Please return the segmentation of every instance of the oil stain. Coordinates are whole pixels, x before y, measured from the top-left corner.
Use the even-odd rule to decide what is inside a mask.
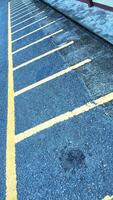
[[[72,169],[79,169],[84,167],[85,165],[85,156],[83,152],[79,149],[73,149],[64,148],[62,151],[61,149],[61,153],[59,159],[61,163],[61,165],[65,171],[68,171]]]

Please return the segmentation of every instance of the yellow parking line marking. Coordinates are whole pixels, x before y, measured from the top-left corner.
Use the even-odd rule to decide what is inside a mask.
[[[18,32],[23,30],[41,21],[44,21],[42,20],[49,18],[46,16],[42,18],[37,20],[36,20],[33,22],[17,30],[13,32],[12,33],[13,36],[15,33],[19,33]]]
[[[24,7],[20,8],[22,9],[16,11],[11,14],[11,16],[12,16],[24,10],[29,11],[27,9],[29,8],[27,7],[22,8]],[[32,7],[35,8],[37,8],[33,5]],[[31,7],[30,7],[30,8],[31,8]]]
[[[108,94],[93,101],[94,102],[89,102],[85,104],[80,107],[74,109],[74,110],[66,112],[66,113],[59,115],[40,124],[34,127],[27,130],[16,135],[15,136],[15,142],[16,144],[36,134],[53,126],[60,123],[68,120],[79,115],[89,111],[97,107],[98,106],[102,105],[113,100],[113,92],[112,92]]]
[[[61,17],[60,19],[53,21],[35,30],[27,34],[23,35],[23,36],[16,39],[11,42],[14,43],[18,41],[27,37],[28,36],[32,35],[32,34],[37,32],[55,23],[62,19]]]
[[[113,200],[113,195],[111,196],[107,195],[103,200]]]
[[[13,52],[13,55],[17,53],[30,47],[33,45],[37,44],[49,38],[51,38],[51,37],[56,35],[64,31],[62,30],[64,29],[60,29],[60,30],[46,36],[40,39],[25,46],[21,48],[20,48]]]
[[[39,15],[40,14],[44,13],[46,11],[41,11],[41,12],[30,17],[12,26],[12,28],[13,28],[23,23],[28,21],[33,18]]]
[[[27,61],[13,68],[14,71],[26,66],[27,65],[39,60],[43,58],[56,52],[69,46],[75,43],[73,42],[75,41],[70,41],[72,42],[69,42],[63,45],[60,45],[60,47],[58,47],[47,52],[43,54],[41,54],[41,55]]]
[[[11,36],[11,27],[10,10],[10,1],[8,4],[8,108],[7,125],[7,136],[6,153],[6,200],[17,200],[17,196],[16,183],[17,185],[16,178],[16,172],[15,155],[15,140],[14,142],[15,134],[15,126],[14,101],[14,89],[13,82],[14,84],[13,75],[13,71],[12,54]]]
[[[64,75],[65,74],[66,74],[72,71],[73,70],[74,70],[82,66],[91,62],[91,59],[86,59],[86,60],[79,62],[79,63],[65,69],[60,71],[61,72],[58,72],[50,76],[39,81],[24,88],[16,92],[15,93],[15,97],[24,93],[41,85],[46,83],[59,77]]]
[[[12,20],[12,23],[14,23],[14,22],[19,20],[29,15],[29,14],[33,14],[35,12],[39,10],[40,9],[35,9],[37,10],[34,10],[30,12],[29,12],[26,14],[20,17],[15,19],[16,20]]]
[[[24,14],[30,10],[31,12],[33,8],[34,11],[35,7],[33,7],[31,8],[29,10],[29,8],[22,12],[18,13],[18,14],[11,17],[12,21],[15,17],[16,18],[21,15]]]

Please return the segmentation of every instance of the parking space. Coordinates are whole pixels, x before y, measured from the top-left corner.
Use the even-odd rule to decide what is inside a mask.
[[[6,200],[18,199],[21,200],[25,199],[30,200],[44,200],[48,199],[53,200],[82,200],[100,200],[111,197],[113,189],[113,164],[112,157],[113,143],[112,139],[113,125],[113,119],[112,114],[110,115],[108,107],[112,109],[113,97],[112,79],[110,76],[107,91],[103,85],[106,75],[108,69],[105,69],[103,63],[101,63],[102,55],[106,53],[106,49],[108,49],[107,53],[111,56],[113,52],[113,48],[97,37],[88,32],[59,13],[55,11],[40,1],[18,1],[14,0],[8,3],[9,9],[9,16],[8,20],[9,36],[8,55],[9,59],[8,86],[8,115],[6,165]],[[96,74],[100,73],[100,80]]]

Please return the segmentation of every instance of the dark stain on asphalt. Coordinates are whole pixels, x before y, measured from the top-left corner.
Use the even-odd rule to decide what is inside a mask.
[[[76,169],[76,170],[84,167],[85,165],[85,156],[82,150],[78,149],[73,149],[75,148],[71,149],[65,148],[61,151],[61,154],[59,158],[59,159],[61,163],[61,165],[65,171],[67,171],[71,170]]]

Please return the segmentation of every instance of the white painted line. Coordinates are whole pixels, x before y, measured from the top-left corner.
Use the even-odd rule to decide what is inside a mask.
[[[24,4],[22,1],[14,2],[16,1],[11,1],[11,8],[15,6],[16,6]]]
[[[12,8],[11,13],[18,11],[24,7],[28,8],[27,7],[31,5],[29,4],[27,5],[25,4],[18,6],[14,8]],[[33,3],[33,5],[34,5],[34,4]]]
[[[18,3],[20,4],[16,4],[11,6],[11,10],[15,9],[16,8],[24,6],[24,4],[22,3]]]
[[[27,37],[28,36],[32,35],[32,34],[37,32],[55,23],[61,19],[57,19],[59,20],[53,21],[51,22],[33,31],[25,35],[23,35],[23,36],[16,39],[11,42],[14,43],[18,41]]]
[[[39,81],[24,88],[16,92],[15,93],[15,97],[24,93],[37,87],[48,82],[57,78],[64,75],[65,74],[66,74],[72,71],[73,70],[74,70],[82,66],[91,62],[91,59],[87,59],[79,63],[69,67],[54,74]]]
[[[14,22],[19,20],[29,15],[29,14],[33,14],[35,12],[39,10],[40,9],[35,9],[37,10],[31,11],[28,13],[14,20],[12,20],[12,23],[14,23]]]
[[[29,11],[27,9],[29,8],[27,7],[22,8],[24,7],[21,8],[21,9],[17,11],[12,13],[11,16],[12,16],[24,10]],[[33,8],[36,8],[34,5]],[[32,8],[31,6],[30,8]]]
[[[39,15],[40,14],[44,13],[46,11],[41,11],[41,12],[30,17],[12,26],[12,28],[13,28],[23,23],[28,21],[33,18]]]
[[[11,17],[12,20],[18,17],[19,16],[24,14],[30,11],[31,13],[33,8],[33,10],[36,8],[34,7],[31,8],[29,8],[26,10],[17,14],[18,15],[13,15],[15,16]]]
[[[27,4],[22,1],[21,2],[19,1],[17,2],[10,2],[12,3],[11,8],[19,6],[26,4],[27,5],[33,3],[31,1],[27,1]]]
[[[11,1],[11,8],[15,6],[17,6],[23,4],[23,2],[22,1],[14,2],[16,1]]]
[[[18,65],[19,66],[14,67],[13,69],[14,71],[26,66],[27,65],[39,60],[43,58],[56,52],[69,46],[75,43],[73,42],[75,41],[72,41],[65,44],[61,45],[60,46],[45,53],[30,60],[28,60],[28,61]]]
[[[65,113],[57,116],[42,123],[34,127],[27,130],[16,135],[15,136],[15,142],[16,144],[30,137],[35,135],[40,132],[45,130],[53,126],[62,122],[64,122],[71,119],[71,118],[76,117],[79,115],[89,111],[97,107],[109,102],[113,100],[113,92],[112,92],[108,94],[95,100],[91,102],[89,102],[79,107]]]
[[[25,26],[13,32],[12,33],[13,36],[14,34],[19,32],[37,23],[41,21],[44,21],[42,20],[49,18],[46,16],[33,22],[32,23]]]
[[[13,52],[13,55],[28,48],[32,46],[33,45],[37,44],[53,36],[55,36],[55,35],[60,33],[63,32],[63,29],[60,29],[60,30],[46,36],[40,39],[25,46],[21,48],[20,48]]]
[[[34,5],[36,4],[31,3],[29,4],[25,4],[15,7],[15,10],[13,7],[11,13],[18,11],[20,10],[18,9],[23,9],[21,8],[26,7],[27,8],[29,6]]]

